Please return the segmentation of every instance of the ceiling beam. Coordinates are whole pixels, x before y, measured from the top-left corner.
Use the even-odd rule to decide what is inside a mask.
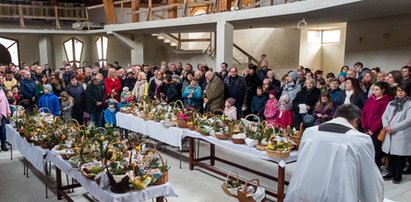
[[[103,0],[104,7],[106,18],[107,25],[108,24],[116,24],[117,22],[117,20],[114,6],[113,1],[114,0]]]

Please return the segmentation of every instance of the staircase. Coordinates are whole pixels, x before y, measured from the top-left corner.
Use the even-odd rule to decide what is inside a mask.
[[[212,35],[210,32],[210,38],[192,39],[186,38],[182,38],[180,33],[161,33],[157,34],[151,34],[152,37],[156,37],[157,39],[162,41],[163,44],[167,49],[176,54],[203,54],[207,53],[210,56],[212,56],[214,52],[213,47],[212,49],[213,45]],[[184,48],[182,47],[182,43],[197,43],[200,42],[209,42],[209,45],[204,49],[196,49]]]

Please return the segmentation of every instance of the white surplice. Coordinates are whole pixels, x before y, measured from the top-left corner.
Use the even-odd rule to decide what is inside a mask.
[[[286,195],[286,202],[378,202],[383,201],[383,181],[379,170],[374,162],[374,149],[371,138],[369,136],[359,132],[351,126],[347,120],[343,118],[336,118],[326,123],[332,123],[341,125],[352,128],[346,134],[320,131],[317,126],[309,128],[304,132],[299,152],[296,168],[292,176]]]

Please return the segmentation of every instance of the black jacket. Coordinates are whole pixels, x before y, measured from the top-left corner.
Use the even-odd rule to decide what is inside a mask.
[[[103,105],[97,106],[96,105],[97,102],[101,102],[104,103],[104,91],[101,85],[94,85],[92,82],[87,86],[85,95],[86,99],[86,111],[89,113],[95,113],[102,112],[103,110]]]
[[[352,95],[350,98],[350,103],[357,106],[361,109],[363,108],[367,99],[367,95],[361,90],[358,91],[360,92],[356,95]],[[346,96],[345,92],[343,96],[343,101],[345,100]]]
[[[79,84],[79,83],[75,86],[70,83],[66,88],[65,90],[69,95],[73,97],[74,101],[73,111],[84,111],[85,109],[85,92],[83,86]]]
[[[301,104],[305,104],[309,106],[310,108],[308,111],[309,114],[313,114],[312,113],[314,109],[315,105],[319,99],[321,91],[317,88],[315,88],[311,90],[306,90],[308,89],[304,87],[300,92],[298,92],[295,98],[292,103],[292,106],[293,110],[299,111],[299,109],[298,105]]]

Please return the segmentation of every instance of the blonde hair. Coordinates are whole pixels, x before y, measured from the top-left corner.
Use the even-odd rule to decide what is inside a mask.
[[[143,72],[139,72],[139,77],[140,75],[143,79],[144,80],[148,79],[146,78],[146,74]]]

